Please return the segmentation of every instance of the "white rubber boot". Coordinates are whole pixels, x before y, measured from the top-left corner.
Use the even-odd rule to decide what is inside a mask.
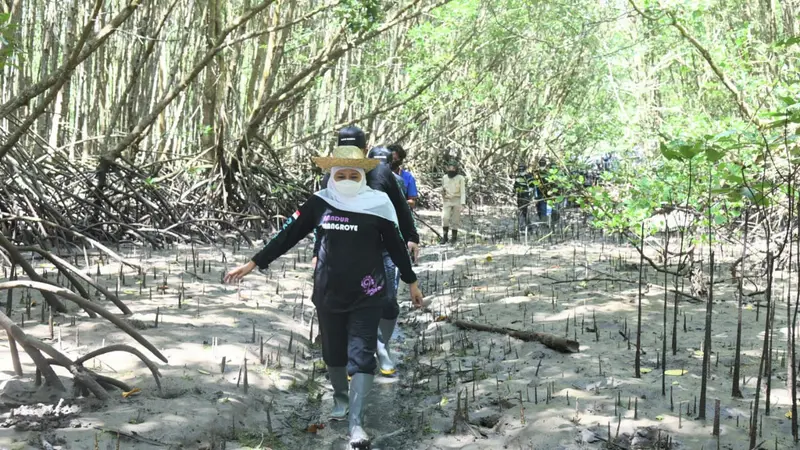
[[[385,376],[390,376],[396,374],[396,369],[395,364],[389,352],[388,344],[390,340],[396,325],[396,319],[389,320],[385,319],[381,319],[379,323],[379,338],[377,344],[377,352],[380,373]]]
[[[374,379],[374,375],[360,373],[356,373],[352,377],[349,394],[349,401],[350,413],[349,418],[350,450],[369,450],[371,447],[371,441],[363,427],[363,422],[367,397],[372,387]]]
[[[347,419],[349,408],[349,388],[348,375],[345,367],[328,367],[329,374],[334,393],[333,394],[334,406],[329,416],[330,420],[337,421],[341,421]]]

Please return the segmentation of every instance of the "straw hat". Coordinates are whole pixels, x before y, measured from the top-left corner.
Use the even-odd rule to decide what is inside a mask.
[[[329,157],[313,157],[312,160],[323,170],[328,171],[334,167],[346,167],[359,168],[368,172],[379,165],[380,161],[376,159],[366,158],[363,150],[355,146],[345,145],[343,146],[336,146]]]

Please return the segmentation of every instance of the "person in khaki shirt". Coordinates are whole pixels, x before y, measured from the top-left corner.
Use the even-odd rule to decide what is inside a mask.
[[[442,192],[443,204],[442,225],[444,233],[442,238],[439,244],[446,244],[449,240],[449,229],[453,229],[452,242],[456,244],[458,237],[458,230],[460,225],[461,215],[461,211],[466,202],[466,196],[465,177],[458,173],[458,169],[455,163],[451,162],[446,165],[446,173],[442,180]]]

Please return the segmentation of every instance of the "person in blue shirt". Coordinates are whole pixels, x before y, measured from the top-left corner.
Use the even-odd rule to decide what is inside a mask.
[[[416,180],[412,173],[406,169],[403,169],[402,166],[407,155],[407,153],[400,144],[392,144],[386,147],[393,155],[392,170],[402,178],[407,200],[409,207],[414,208],[419,197]]]

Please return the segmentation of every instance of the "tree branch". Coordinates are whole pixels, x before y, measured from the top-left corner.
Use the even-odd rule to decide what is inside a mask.
[[[128,5],[95,35],[95,37],[84,46],[76,59],[71,59],[66,62],[49,76],[46,78],[29,87],[19,94],[13,97],[0,107],[0,118],[5,117],[19,107],[28,104],[30,100],[41,94],[58,83],[59,79],[65,74],[70,75],[78,65],[84,61],[106,41],[117,28],[129,18],[140,4],[143,0],[132,0]]]
[[[762,123],[755,115],[751,107],[745,102],[743,94],[736,85],[722,70],[716,63],[709,52],[683,25],[678,22],[674,13],[667,11],[670,20],[669,25],[677,29],[681,36],[690,43],[706,62],[722,84],[731,94],[738,108],[740,113],[746,120],[750,121],[760,127]],[[637,6],[634,0],[628,0],[629,3],[640,16],[650,21],[658,21],[659,18],[646,13]]]
[[[257,14],[272,4],[275,0],[266,0],[252,8],[233,20],[231,24],[220,32],[218,39],[213,45],[193,67],[189,73],[166,94],[134,127],[116,146],[101,156],[100,163],[98,169],[99,174],[97,189],[102,190],[105,186],[105,173],[126,148],[138,140],[172,101],[192,83],[219,51],[223,49],[228,35],[235,30],[246,23]]]

